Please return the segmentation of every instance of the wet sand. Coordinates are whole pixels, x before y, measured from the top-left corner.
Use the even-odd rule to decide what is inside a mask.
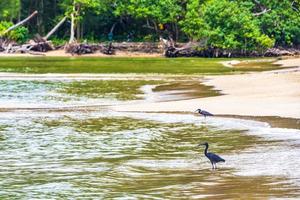
[[[283,65],[286,69],[262,72],[256,72],[244,74],[226,75],[215,76],[193,77],[206,85],[212,87],[224,95],[211,97],[177,100],[165,102],[134,102],[131,104],[125,104],[111,107],[117,111],[142,112],[194,112],[198,107],[209,111],[217,115],[257,116],[273,116],[287,118],[300,118],[300,58],[293,59],[286,59],[278,61],[274,64]],[[122,78],[149,78],[149,76],[129,75],[114,75],[110,74],[106,75],[98,74],[48,74],[42,75],[36,74],[0,73],[0,80],[27,80],[70,79],[88,80],[93,79],[110,79],[113,77],[117,79]],[[159,79],[165,76],[153,75],[150,78]],[[234,62],[230,62],[233,68],[235,64],[241,65],[241,63]]]
[[[208,76],[204,76],[204,84],[211,86],[225,95],[220,96],[168,102],[150,103],[145,103],[115,106],[113,107],[116,111],[167,112],[194,112],[198,107],[209,111],[217,115],[229,115],[252,116],[274,116],[288,118],[300,118],[300,72],[294,68],[288,68],[286,69],[266,72],[262,72],[234,75]],[[274,64],[280,64],[286,67],[300,67],[300,58],[295,59],[281,60]]]
[[[232,118],[241,119],[258,121],[263,122],[267,122],[271,127],[276,128],[281,128],[296,129],[300,129],[300,119],[290,118],[286,118],[270,116],[259,117],[255,116],[239,116],[229,115],[225,115],[223,116],[219,116],[221,117]]]

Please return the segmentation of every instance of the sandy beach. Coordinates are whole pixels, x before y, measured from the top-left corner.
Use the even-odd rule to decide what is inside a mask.
[[[146,103],[116,106],[112,108],[118,111],[149,112],[192,112],[199,108],[207,110],[217,115],[229,115],[252,116],[274,116],[294,118],[300,118],[300,72],[299,68],[295,69],[296,68],[264,72],[251,73],[236,75],[206,76],[203,79],[204,84],[212,86],[221,91],[222,96],[168,102]],[[276,63],[284,66],[285,67],[300,67],[300,58],[289,59],[281,60]]]
[[[38,53],[41,55],[36,55],[25,53],[24,54],[18,53],[11,53],[13,54],[7,53],[1,53],[0,51],[0,57],[163,57],[162,54],[158,53],[152,53],[134,52],[116,51],[116,54],[114,55],[108,55],[100,53],[96,53],[80,55],[73,55],[69,53],[66,53],[65,50],[54,50],[52,51],[51,51],[43,53]]]
[[[254,72],[245,74],[209,76],[199,77],[199,80],[205,84],[211,86],[220,91],[224,95],[213,97],[201,98],[186,100],[182,100],[163,102],[157,102],[151,103],[143,102],[131,104],[118,105],[111,108],[117,111],[144,112],[193,112],[198,108],[207,110],[217,115],[259,116],[274,116],[300,119],[300,58],[285,58],[274,63],[286,67],[286,68],[279,70],[260,72]],[[103,79],[103,76],[122,78],[123,75],[82,74],[35,74],[1,73],[0,80],[21,79],[53,79],[57,78],[86,79]],[[63,56],[71,56],[63,51],[53,51],[45,54],[50,57]],[[240,64],[241,62],[237,60],[222,62],[227,67],[234,68],[234,64]],[[36,55],[20,54],[0,54],[0,56],[7,57],[8,55],[14,57],[24,56],[37,57]],[[130,75],[126,74],[123,78],[142,78],[137,75]],[[132,57],[145,57],[145,54],[131,54]],[[129,55],[120,53],[116,56],[127,57]],[[107,56],[100,54],[92,54],[87,56]],[[160,55],[154,54],[149,54],[155,58]],[[148,53],[146,57],[150,57]]]

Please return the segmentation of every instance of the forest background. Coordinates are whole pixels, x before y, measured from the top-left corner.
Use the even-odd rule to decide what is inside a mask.
[[[33,11],[38,11],[37,16],[24,25],[8,33],[4,36],[23,44],[37,34],[44,36],[60,21],[65,18],[65,22],[51,37],[52,42],[57,45],[75,41],[101,42],[111,40],[115,41],[150,42],[155,42],[162,38],[167,38],[176,42],[199,42],[201,48],[215,48],[225,50],[237,50],[248,51],[264,49],[274,47],[289,47],[298,48],[300,44],[300,0],[175,0],[0,0],[0,35],[11,26],[30,15]]]

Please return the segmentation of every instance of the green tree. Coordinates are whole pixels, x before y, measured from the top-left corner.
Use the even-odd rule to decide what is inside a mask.
[[[256,17],[258,18],[261,31],[268,35],[268,36],[273,37],[276,41],[276,45],[281,46],[291,46],[295,45],[300,44],[300,9],[299,11],[300,1],[286,0],[277,1],[275,0],[261,0],[260,2],[254,5],[252,9],[258,12],[263,8],[269,11]]]
[[[183,20],[182,20],[178,23],[181,25],[183,33],[187,34],[191,41],[192,40],[197,40],[204,39],[208,34],[208,25],[204,20],[202,11],[200,10],[201,6],[201,4],[199,0],[189,0],[187,3],[186,8],[186,12]]]
[[[253,50],[260,48],[265,48],[273,46],[273,40],[261,33],[258,24],[258,22],[254,17],[250,10],[236,2],[225,0],[209,0],[201,5],[196,0],[191,0],[187,6],[187,10],[185,18],[181,23],[183,27],[183,31],[193,38],[198,40],[205,39],[207,42],[206,46],[217,49],[236,50],[240,49],[244,51]]]
[[[64,23],[53,36],[60,39],[65,39],[70,35],[70,42],[84,38],[91,38],[97,40],[102,39],[106,39],[109,32],[114,32],[114,38],[121,40],[127,39],[128,35],[133,34],[137,40],[148,39],[156,39],[160,36],[178,39],[182,41],[187,41],[185,39],[202,41],[204,46],[218,49],[241,50],[245,51],[264,48],[272,46],[273,42],[278,46],[295,46],[300,45],[300,0],[190,0],[0,0],[0,21],[5,21],[15,23],[20,19],[23,19],[30,15],[33,11],[38,10],[39,14],[34,19],[27,22],[25,26],[28,27],[31,37],[37,33],[44,35],[52,29],[56,23],[66,16],[73,26],[70,30],[70,23]]]
[[[180,4],[180,1],[176,0],[150,0],[146,1],[142,0],[135,0],[125,1],[119,0],[121,1],[117,1],[116,6],[115,12],[117,16],[127,15],[131,16],[136,19],[143,19],[147,23],[142,27],[149,28],[154,30],[156,34],[160,34],[162,30],[168,29],[168,24],[172,24],[177,26],[177,23],[181,13],[182,8]],[[173,28],[176,29],[176,27]]]
[[[23,43],[27,41],[28,39],[28,29],[23,26],[21,26],[11,31],[4,35],[1,34],[6,30],[13,25],[13,23],[11,22],[2,21],[4,22],[0,22],[0,36],[4,36],[10,40],[11,40],[15,41],[19,43]]]
[[[0,21],[2,20],[11,21],[19,15],[20,3],[20,1],[18,0],[1,0],[0,3]]]
[[[75,41],[75,29],[79,30],[79,22],[83,19],[87,10],[97,10],[101,5],[101,1],[97,0],[65,0],[61,5],[65,10],[65,14],[71,18],[71,23],[70,38],[69,43],[71,43]],[[78,31],[77,34],[78,38],[80,35],[80,31]]]

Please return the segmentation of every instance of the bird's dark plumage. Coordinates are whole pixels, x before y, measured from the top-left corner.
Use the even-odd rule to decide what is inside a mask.
[[[220,162],[224,162],[226,161],[219,156],[213,153],[207,153],[206,155],[209,159],[209,160],[217,163]]]
[[[199,144],[199,146],[202,145],[206,146],[205,147],[204,153],[205,155],[210,161],[212,165],[212,168],[215,169],[217,168],[216,163],[221,162],[225,162],[225,160],[219,156],[213,153],[209,153],[208,150],[209,145],[208,144],[206,141],[205,143],[201,144]]]
[[[215,116],[213,114],[207,111],[199,109],[196,110],[196,112],[200,113],[198,114],[205,116],[203,117],[211,116]]]

